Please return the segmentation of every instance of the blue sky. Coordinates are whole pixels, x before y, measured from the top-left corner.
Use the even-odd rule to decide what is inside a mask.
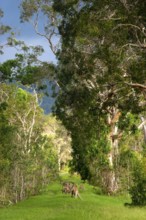
[[[19,6],[21,2],[21,0],[0,0],[0,7],[3,11],[4,12],[4,16],[2,20],[2,22],[4,25],[8,25],[12,27],[13,29],[17,34],[17,38],[26,42],[27,45],[42,45],[45,49],[45,53],[41,56],[41,60],[49,61],[52,62],[56,62],[55,57],[51,51],[49,47],[49,45],[46,39],[43,38],[38,36],[33,29],[32,25],[28,23],[20,23],[20,18],[19,20],[20,14]],[[14,50],[16,49],[6,47],[4,50],[4,54],[2,55],[0,55],[0,63],[4,62],[4,61],[9,59],[13,59],[16,51]],[[7,36],[2,36],[0,39],[1,44],[5,42],[5,37]]]
[[[21,2],[21,0],[0,0],[0,7],[3,11],[4,12],[4,16],[2,20],[3,25],[8,25],[12,27],[14,31],[14,32],[18,33],[17,35],[17,39],[19,39],[23,41],[28,45],[41,45],[45,48],[45,53],[41,56],[41,60],[56,63],[56,61],[55,57],[51,51],[48,44],[47,40],[43,38],[38,36],[33,29],[32,25],[28,23],[20,23],[20,13],[19,6]],[[7,46],[4,50],[4,54],[0,55],[0,63],[2,63],[7,60],[12,59],[15,57],[16,50],[12,48],[8,47]],[[49,113],[51,111],[51,107],[54,101],[51,97],[44,97],[42,105],[45,111],[45,113]],[[6,42],[6,36],[4,35],[5,36],[0,36],[0,45]]]

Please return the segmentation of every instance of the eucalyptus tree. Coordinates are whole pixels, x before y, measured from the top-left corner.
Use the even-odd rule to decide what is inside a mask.
[[[21,15],[20,18],[22,22],[28,22],[28,21],[33,25],[35,32],[39,35],[43,37],[48,41],[50,48],[55,55],[57,54],[57,52],[59,45],[58,34],[59,36],[58,28],[57,28],[60,22],[59,15],[53,8],[52,5],[53,5],[53,1],[49,0],[22,0],[21,6],[20,7],[21,11]],[[55,37],[55,41],[54,39]]]
[[[146,77],[145,68],[145,20],[143,12],[146,6],[139,1],[117,1],[112,0],[110,3],[106,1],[61,1],[63,2],[54,1],[54,7],[62,16],[62,22],[59,28],[62,41],[62,47],[59,56],[60,63],[57,78],[61,89],[56,104],[56,112],[68,128],[72,132],[75,169],[79,170],[79,166],[88,167],[93,158],[89,160],[85,159],[89,151],[93,149],[93,144],[91,140],[93,139],[98,141],[102,135],[101,130],[105,130],[108,148],[107,153],[109,168],[107,168],[107,164],[101,168],[106,171],[107,181],[107,190],[113,192],[117,190],[118,186],[118,179],[114,169],[114,159],[118,153],[118,140],[122,134],[118,129],[117,124],[121,115],[129,111],[137,113],[145,108],[139,104],[144,99],[145,93],[145,81]],[[99,118],[102,118],[104,129]],[[101,128],[99,133],[99,127]]]
[[[41,0],[24,0],[21,5],[22,13],[21,17],[23,21],[29,21],[34,17],[33,24],[36,32],[47,39],[52,50],[58,58],[58,67],[55,73],[54,78],[59,88],[54,111],[63,122],[67,129],[71,132],[73,149],[73,166],[75,170],[80,172],[83,179],[91,179],[93,169],[103,179],[106,191],[113,192],[118,189],[118,172],[115,172],[115,159],[119,152],[118,145],[118,141],[122,134],[118,127],[118,122],[130,111],[136,113],[141,112],[144,108],[145,103],[144,101],[146,88],[145,84],[146,76],[145,68],[146,64],[145,57],[146,54],[145,39],[146,34],[145,29],[145,19],[144,12],[146,8],[145,3],[140,0],[136,1],[113,0],[109,2],[105,0],[100,1],[90,0],[47,1]],[[56,45],[53,46],[51,39],[58,34],[61,40],[61,44],[56,52]],[[37,29],[41,27],[38,22],[39,15],[45,15],[44,23],[45,22],[43,34]],[[100,163],[102,169],[98,169]]]
[[[44,128],[45,126],[44,132],[54,145],[54,151],[56,152],[57,156],[57,162],[59,171],[61,171],[66,165],[67,167],[72,158],[71,155],[72,150],[71,145],[71,141],[70,136],[65,128],[60,121],[55,118],[52,114],[49,114],[49,115],[45,117]]]
[[[43,127],[44,117],[43,111],[40,107],[38,101],[38,97],[37,93],[31,94],[27,92],[20,88],[18,88],[14,85],[8,85],[1,82],[0,93],[0,129],[1,141],[0,148],[1,156],[0,167],[1,171],[0,188],[0,192],[1,198],[8,199],[14,202],[17,202],[29,196],[30,195],[38,193],[42,187],[44,187],[49,183],[51,176],[57,175],[58,170],[57,163],[57,155],[55,152],[53,144],[49,138],[43,135]]]

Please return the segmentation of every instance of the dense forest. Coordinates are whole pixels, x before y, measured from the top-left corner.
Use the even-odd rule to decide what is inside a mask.
[[[42,190],[52,181],[58,177],[61,169],[68,168],[71,173],[77,172],[83,181],[87,181],[94,186],[99,186],[103,194],[112,195],[128,192],[130,193],[133,205],[146,205],[146,19],[145,15],[146,9],[146,1],[138,0],[98,0],[22,0],[20,7],[20,22],[31,22],[36,33],[46,39],[52,51],[56,57],[57,63],[39,61],[39,57],[45,50],[40,46],[27,46],[25,42],[18,40],[10,26],[0,23],[0,34],[8,36],[6,45],[0,45],[1,57],[5,46],[19,48],[19,53],[15,54],[15,59],[0,63],[0,174],[0,199],[8,200],[15,203],[31,195],[37,194]],[[55,99],[51,114],[46,115],[41,107],[42,98],[49,95]],[[52,89],[48,95],[48,81]],[[1,19],[4,15],[1,9],[0,13]]]

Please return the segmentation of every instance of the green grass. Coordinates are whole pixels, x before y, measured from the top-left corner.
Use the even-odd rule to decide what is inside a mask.
[[[85,184],[85,190],[81,194],[82,200],[80,199],[71,198],[70,195],[66,195],[61,193],[61,186],[59,183],[55,183],[48,186],[48,191],[41,195],[32,197],[27,200],[21,202],[17,204],[7,208],[0,208],[0,220],[146,220],[146,207],[141,208],[139,207],[125,207],[123,203],[131,201],[126,197],[112,197],[100,195],[95,194],[92,186]],[[80,182],[78,178],[71,179],[78,183]]]

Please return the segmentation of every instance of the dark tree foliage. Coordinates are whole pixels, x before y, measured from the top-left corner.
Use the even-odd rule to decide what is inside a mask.
[[[73,143],[73,163],[74,169],[78,171],[83,178],[90,178],[90,164],[94,157],[92,156],[93,142],[96,143],[103,137],[103,133],[108,146],[107,136],[108,132],[108,127],[106,122],[107,114],[112,111],[113,107],[124,113],[129,112],[138,113],[145,109],[140,104],[140,100],[144,99],[146,87],[145,86],[146,74],[145,70],[146,60],[145,38],[146,34],[145,29],[146,22],[144,14],[146,7],[145,3],[141,1],[120,1],[114,0],[110,1],[95,1],[54,1],[54,8],[62,17],[62,21],[59,27],[59,32],[61,36],[62,46],[58,53],[59,67],[58,65],[57,79],[60,89],[56,102],[54,111],[63,122],[72,135]],[[96,151],[98,151],[98,144],[96,144]],[[98,153],[95,158],[98,162]]]
[[[145,161],[144,159],[141,161],[135,161],[135,163],[133,171],[133,183],[131,187],[130,188],[130,192],[132,201],[132,205],[136,205],[141,206],[146,205],[146,174],[145,170],[146,171]]]

